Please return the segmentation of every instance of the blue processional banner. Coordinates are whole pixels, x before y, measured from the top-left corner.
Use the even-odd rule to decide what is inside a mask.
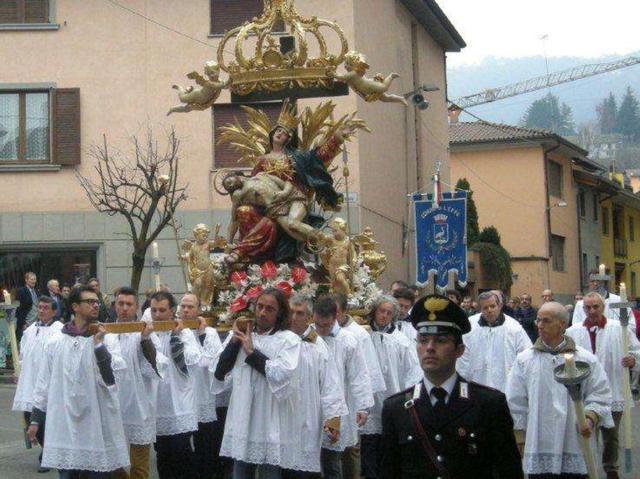
[[[442,289],[447,288],[448,272],[454,269],[457,273],[458,283],[463,287],[467,281],[466,217],[466,192],[442,193],[442,200],[436,205],[431,195],[420,195],[414,196],[415,215],[416,253],[416,267],[417,283],[424,285],[429,278],[429,272],[433,271],[437,278],[437,286]]]

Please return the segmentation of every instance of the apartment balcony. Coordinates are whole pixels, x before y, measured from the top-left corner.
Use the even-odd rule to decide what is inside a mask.
[[[614,255],[617,257],[622,257],[626,258],[628,254],[628,249],[627,240],[622,239],[614,238]]]

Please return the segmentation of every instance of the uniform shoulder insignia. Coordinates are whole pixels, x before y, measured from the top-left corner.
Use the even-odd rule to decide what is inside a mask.
[[[414,387],[414,386],[411,387],[406,389],[390,396],[384,401],[389,400],[396,398],[404,398],[406,394],[411,393],[412,395]]]

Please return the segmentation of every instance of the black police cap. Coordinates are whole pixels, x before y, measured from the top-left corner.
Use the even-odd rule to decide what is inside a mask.
[[[441,334],[453,333],[462,335],[467,333],[471,330],[471,326],[466,314],[458,305],[451,301],[445,296],[436,294],[424,296],[416,301],[411,311],[410,318],[413,325],[420,335]]]

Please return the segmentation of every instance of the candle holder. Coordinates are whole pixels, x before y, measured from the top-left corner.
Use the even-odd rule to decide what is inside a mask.
[[[564,385],[567,389],[574,405],[577,422],[581,429],[586,426],[586,419],[582,397],[582,385],[592,372],[590,366],[587,362],[581,361],[575,361],[575,371],[568,370],[565,363],[554,368],[554,379],[559,383]],[[588,473],[589,479],[598,479],[597,470],[593,456],[591,446],[589,439],[578,433],[581,447]],[[597,432],[593,431],[594,435]]]

